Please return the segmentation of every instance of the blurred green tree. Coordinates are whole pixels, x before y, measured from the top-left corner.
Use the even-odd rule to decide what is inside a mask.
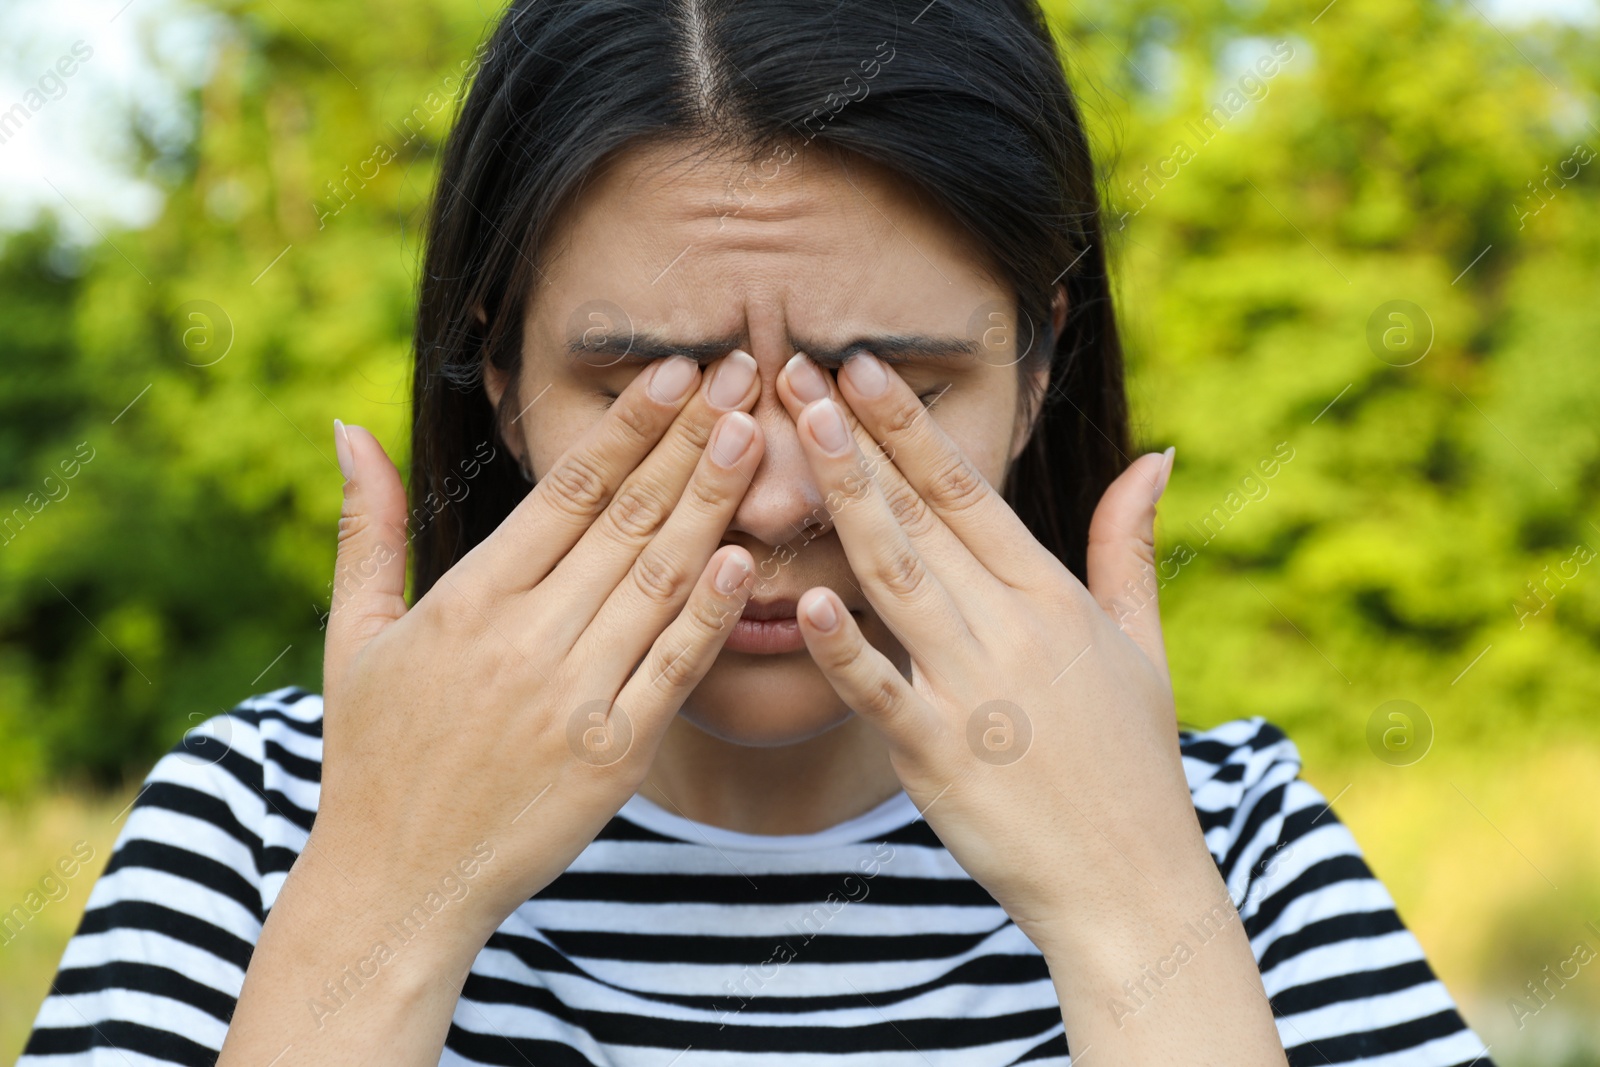
[[[1583,118],[1597,79],[1594,27],[1531,25],[1506,36],[1465,4],[1335,3],[1047,3],[1101,146],[1140,426],[1152,445],[1178,444],[1178,467],[1162,510],[1163,558],[1187,549],[1160,591],[1181,710],[1195,724],[1259,712],[1284,725],[1314,755],[1360,753],[1371,712],[1393,696],[1412,698],[1459,740],[1593,738],[1586,697],[1600,681],[1600,568],[1571,563],[1578,546],[1600,547],[1593,504],[1600,475],[1600,378],[1593,366],[1600,132]],[[215,75],[197,94],[197,135],[179,160],[150,147],[143,165],[167,189],[166,207],[153,226],[95,250],[80,277],[54,266],[49,232],[11,239],[0,263],[9,299],[0,334],[11,355],[0,372],[0,514],[28,514],[0,550],[0,790],[77,772],[105,782],[144,767],[191,723],[250,692],[293,682],[316,686],[339,495],[328,424],[335,415],[371,426],[402,461],[419,213],[488,13],[466,0],[416,0],[405,11],[289,0],[258,8],[216,0],[226,25]],[[32,514],[27,502],[82,442],[94,452],[61,499]],[[1471,664],[1472,685],[1450,685]]]

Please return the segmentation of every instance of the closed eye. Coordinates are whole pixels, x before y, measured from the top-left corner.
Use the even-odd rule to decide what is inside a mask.
[[[918,398],[925,408],[931,408],[948,390],[951,386],[945,385],[938,389],[918,394]],[[605,407],[609,408],[619,394],[606,389],[600,389],[595,391],[604,401]]]

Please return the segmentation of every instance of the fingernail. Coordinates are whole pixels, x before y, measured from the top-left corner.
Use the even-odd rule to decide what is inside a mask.
[[[756,367],[754,358],[741,350],[735,349],[717,365],[706,397],[713,406],[732,409],[738,406],[754,379]]]
[[[648,384],[649,395],[660,403],[676,403],[686,396],[694,382],[697,363],[685,357],[675,355],[657,365]]]
[[[830,399],[825,399],[816,403],[809,409],[812,413],[810,419],[813,434],[824,451],[831,455],[842,455],[847,451],[851,443],[851,437],[836,404]]]
[[[819,596],[813,600],[806,610],[808,621],[819,630],[826,632],[834,630],[838,623],[838,615],[831,603],[830,599],[825,596]]]
[[[717,464],[725,468],[733,468],[752,440],[754,423],[746,413],[735,411],[719,422],[712,444],[712,457]]]
[[[1156,477],[1156,481],[1152,494],[1152,503],[1158,502],[1167,486],[1175,460],[1175,446],[1170,446],[1164,453],[1164,461],[1161,468]]]
[[[735,553],[725,558],[718,571],[715,580],[715,586],[720,593],[727,595],[734,593],[749,573],[749,569],[742,555]]]
[[[347,429],[340,419],[333,419],[336,457],[342,475],[346,481],[354,480],[355,466]]]
[[[812,402],[827,397],[829,392],[826,380],[820,368],[803,353],[796,353],[788,362],[785,369],[791,389],[802,404]]]
[[[858,352],[846,361],[842,370],[858,393],[867,398],[875,398],[883,394],[887,387],[888,379],[882,362],[870,353]]]

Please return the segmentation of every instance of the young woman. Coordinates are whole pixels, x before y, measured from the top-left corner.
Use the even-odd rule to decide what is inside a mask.
[[[518,0],[500,21],[447,149],[434,206],[418,314],[410,499],[378,440],[359,427],[335,427],[345,495],[321,696],[294,687],[252,698],[190,737],[150,773],[39,1017],[24,1064],[881,1064],[1162,1064],[1489,1063],[1326,800],[1302,780],[1293,744],[1260,718],[1179,732],[1153,592],[1153,524],[1173,450],[1132,459],[1099,209],[1084,131],[1041,13],[1027,0],[745,0]]]

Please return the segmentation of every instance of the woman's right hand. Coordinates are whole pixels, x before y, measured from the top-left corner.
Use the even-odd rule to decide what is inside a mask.
[[[717,548],[760,461],[763,441],[745,410],[756,396],[754,359],[736,351],[702,377],[694,361],[674,356],[641,372],[588,432],[561,457],[499,527],[448,571],[409,611],[404,600],[407,499],[397,471],[371,433],[348,426],[339,453],[347,477],[325,654],[322,784],[314,827],[269,916],[249,969],[220,1063],[319,1062],[345,1054],[392,1063],[437,1063],[451,1014],[473,959],[504,918],[566,868],[640,785],[667,724],[714,661],[752,586],[753,560],[743,547]],[[344,998],[323,991],[350,963],[374,958],[375,941],[388,943],[393,956],[355,969],[361,984]],[[650,389],[657,382],[683,390],[665,400]]]

